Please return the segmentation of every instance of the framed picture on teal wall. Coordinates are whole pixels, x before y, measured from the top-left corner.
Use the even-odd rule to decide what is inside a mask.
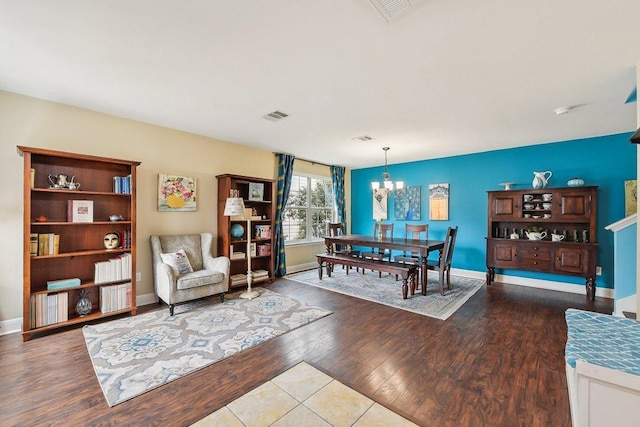
[[[440,184],[429,184],[429,191],[430,215],[430,220],[448,220],[449,216],[449,183],[442,183]]]
[[[408,221],[421,219],[421,186],[409,186],[401,191],[396,191],[394,207],[394,216],[395,220],[404,220]]]
[[[387,201],[388,199],[386,190],[383,188],[381,189],[374,189],[373,194],[373,219],[377,221],[387,220]]]

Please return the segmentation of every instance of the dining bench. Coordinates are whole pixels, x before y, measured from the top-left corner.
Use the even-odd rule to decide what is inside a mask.
[[[332,254],[325,253],[321,254],[316,254],[318,265],[318,275],[320,280],[322,280],[323,274],[323,268],[326,268],[327,276],[331,277],[332,270],[333,265],[343,265],[349,267],[354,267],[389,273],[393,275],[397,275],[402,278],[402,291],[403,299],[407,299],[409,291],[409,284],[411,284],[411,296],[415,294],[417,271],[420,266],[389,261],[385,261],[373,259],[368,259],[341,254]]]

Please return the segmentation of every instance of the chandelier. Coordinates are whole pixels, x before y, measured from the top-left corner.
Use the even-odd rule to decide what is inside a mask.
[[[387,151],[391,148],[387,147],[382,147],[385,154],[385,159],[384,170],[382,176],[383,177],[382,188],[380,182],[378,181],[371,182],[372,190],[376,191],[382,189],[386,190],[387,195],[388,194],[395,189],[398,193],[402,191],[404,187],[404,181],[396,181],[395,184],[390,179],[389,173],[387,169]]]

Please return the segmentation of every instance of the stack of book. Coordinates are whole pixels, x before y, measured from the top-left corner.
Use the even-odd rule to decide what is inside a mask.
[[[32,256],[55,255],[59,254],[59,247],[60,235],[52,233],[31,233],[30,238],[30,253]]]
[[[231,281],[236,283],[246,281],[246,274],[235,274],[230,276]]]
[[[102,313],[106,313],[114,311],[121,310],[131,307],[131,298],[132,286],[131,282],[110,286],[104,286],[100,288],[100,309]]]
[[[269,244],[261,244],[257,246],[258,252],[258,256],[267,256],[271,254],[271,245]]]
[[[96,284],[105,283],[131,279],[132,270],[131,261],[131,253],[125,253],[107,261],[97,262],[94,265],[94,281]]]
[[[254,280],[260,280],[267,279],[269,276],[268,271],[264,270],[256,270],[252,272],[253,281]]]
[[[68,292],[60,292],[51,294],[41,293],[31,295],[31,324],[37,327],[41,327],[61,322],[68,321]]]
[[[230,254],[230,259],[238,259],[245,258],[246,254],[244,252],[234,251],[234,252]]]

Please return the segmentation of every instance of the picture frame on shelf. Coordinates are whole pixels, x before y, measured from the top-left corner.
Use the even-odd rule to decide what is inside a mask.
[[[248,200],[253,201],[263,201],[264,193],[264,183],[249,183],[249,189]]]

